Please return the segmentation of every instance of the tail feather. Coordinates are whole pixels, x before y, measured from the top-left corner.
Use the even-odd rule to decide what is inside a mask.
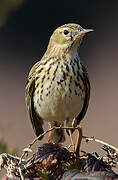
[[[65,140],[65,136],[64,129],[60,129],[62,128],[58,129],[55,129],[55,130],[51,137],[51,142],[59,144],[57,143],[63,143]],[[59,125],[55,122],[51,123],[49,123],[50,128],[54,127],[58,127]],[[63,126],[63,123],[62,124]]]
[[[61,143],[65,141],[65,137],[64,130],[60,129],[56,130],[58,129],[56,129],[53,134],[52,137],[51,141],[55,143]]]

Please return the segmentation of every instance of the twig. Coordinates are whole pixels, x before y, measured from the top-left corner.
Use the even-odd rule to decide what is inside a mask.
[[[28,148],[31,148],[32,145],[43,136],[52,131],[52,130],[63,129],[68,129],[66,130],[71,129],[77,129],[77,130],[81,128],[79,126],[75,127],[65,127],[59,126],[61,127],[54,127],[46,131],[37,137],[30,143],[29,142]]]
[[[53,127],[43,133],[37,137],[30,143],[29,143],[27,148],[30,149],[33,144],[37,141],[43,136],[45,136],[45,135],[53,130],[62,129],[68,129],[66,130],[70,129],[74,130],[72,129],[77,130],[81,129],[80,128],[80,126],[74,127],[65,127],[59,126],[61,127]],[[23,158],[28,152],[29,151],[24,151],[21,156],[20,159],[19,164],[20,164]]]
[[[94,141],[104,145],[108,146],[116,151],[117,155],[118,153],[118,148],[116,148],[116,147],[105,142],[94,137],[90,137],[82,136],[86,141]]]
[[[72,147],[72,144],[71,144],[66,148],[69,149]]]
[[[21,180],[25,180],[22,172],[20,167],[19,166],[19,171],[21,179]]]

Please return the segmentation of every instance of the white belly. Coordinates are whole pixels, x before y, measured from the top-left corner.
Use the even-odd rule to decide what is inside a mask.
[[[67,120],[71,120],[71,121],[81,112],[83,105],[85,97],[85,92],[83,92],[75,87],[74,82],[71,86],[71,92],[69,91],[69,87],[59,86],[58,87],[56,83],[53,83],[52,87],[48,91],[48,95],[46,95],[47,93],[47,86],[46,84],[43,88],[43,92],[42,95],[40,90],[38,95],[34,97],[34,105],[36,109],[37,112],[42,119],[49,122],[57,122],[55,123],[60,124],[64,121]],[[78,94],[75,94],[75,89],[77,90]],[[50,90],[50,94],[49,92]]]

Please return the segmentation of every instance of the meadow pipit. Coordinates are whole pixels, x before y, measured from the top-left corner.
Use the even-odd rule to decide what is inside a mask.
[[[29,74],[28,81],[26,88],[26,101],[31,121],[33,128],[37,137],[43,132],[43,121],[47,121],[51,127],[63,125],[64,121],[66,121],[66,125],[70,127],[78,125],[83,118],[87,110],[89,101],[90,93],[90,85],[86,68],[82,64],[78,55],[78,52],[83,36],[89,32],[93,30],[89,29],[83,29],[80,25],[76,24],[66,24],[61,26],[54,31],[50,39],[49,44],[47,50],[41,60],[34,65],[31,70]],[[56,130],[52,136],[52,141],[56,143],[63,142],[65,138],[63,130],[59,129],[60,130]],[[71,134],[71,131],[68,132]]]

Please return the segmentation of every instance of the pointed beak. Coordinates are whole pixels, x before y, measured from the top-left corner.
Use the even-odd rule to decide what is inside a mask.
[[[86,34],[86,33],[94,31],[93,29],[84,29],[79,33],[82,35]]]

